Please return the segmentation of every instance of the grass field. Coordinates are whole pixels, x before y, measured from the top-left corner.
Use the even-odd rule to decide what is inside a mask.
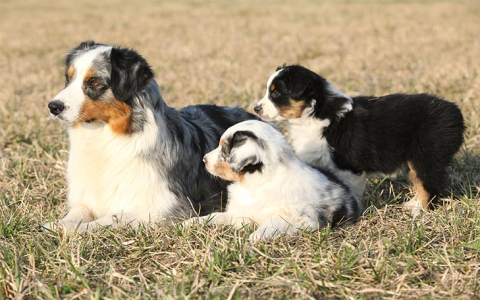
[[[138,298],[302,299],[317,298],[447,298],[480,299],[480,1],[427,3],[387,1],[338,2],[292,1],[182,2],[88,1],[84,2],[0,1],[0,298]],[[66,212],[66,182],[64,178],[68,148],[64,126],[48,118],[47,102],[63,88],[63,59],[68,50],[86,39],[136,48],[152,65],[167,104],[176,107],[199,103],[238,105],[250,110],[254,102],[262,96],[268,76],[282,63],[300,63],[324,75],[339,89],[350,95],[429,92],[457,103],[462,110],[467,124],[466,142],[452,166],[451,196],[444,198],[444,205],[414,220],[397,205],[412,195],[404,177],[393,179],[371,177],[364,200],[368,207],[363,218],[354,226],[279,239],[247,248],[246,239],[252,227],[238,231],[220,227],[201,227],[183,232],[180,227],[146,227],[140,230],[108,228],[67,238],[42,231],[39,225],[63,216]]]

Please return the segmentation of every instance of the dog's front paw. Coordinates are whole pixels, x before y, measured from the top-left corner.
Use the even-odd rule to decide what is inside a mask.
[[[194,224],[199,224],[199,220],[198,220],[199,218],[197,217],[193,217],[195,218],[191,218],[180,223],[183,228],[188,228],[192,226]]]
[[[182,222],[181,225],[185,228],[190,227],[193,225],[200,225],[208,223],[214,219],[216,217],[212,215],[207,215],[209,216],[195,217],[191,218]]]
[[[263,241],[270,240],[274,238],[276,233],[277,233],[277,229],[273,228],[259,229],[261,228],[259,228],[250,235],[248,240],[250,244],[255,244],[261,241]]]
[[[48,222],[50,223],[46,223],[42,225],[43,228],[51,231],[58,231],[59,227],[59,226],[58,222]]]
[[[58,221],[46,223],[42,226],[43,228],[51,231],[59,233],[61,235],[69,235],[73,234],[76,230],[78,226],[78,224],[76,223],[72,223],[66,222],[59,220],[61,221]]]

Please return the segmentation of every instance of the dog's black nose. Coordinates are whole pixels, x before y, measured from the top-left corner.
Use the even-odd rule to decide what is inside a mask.
[[[207,161],[206,156],[203,157],[203,161],[206,165]]]
[[[64,103],[58,100],[53,100],[48,104],[48,108],[49,108],[51,113],[56,116],[60,114],[64,109],[65,107]]]
[[[262,106],[261,105],[257,105],[254,107],[254,111],[257,113],[258,113],[262,110]]]

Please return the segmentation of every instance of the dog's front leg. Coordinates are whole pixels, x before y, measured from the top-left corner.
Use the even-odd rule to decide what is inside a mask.
[[[134,215],[122,213],[117,214],[110,214],[90,222],[81,224],[76,228],[77,232],[92,231],[98,228],[104,227],[108,227],[117,228],[124,225],[129,226],[135,229],[137,229],[140,223],[144,219]]]
[[[93,216],[88,208],[82,205],[78,205],[72,207],[65,217],[57,222],[50,222],[43,225],[44,228],[55,231],[58,230],[63,230],[69,232],[74,231],[80,223],[84,223],[89,222],[93,220]]]
[[[270,240],[277,236],[285,233],[288,234],[292,234],[297,233],[298,229],[290,224],[286,219],[281,216],[273,216],[264,222],[260,224],[256,231],[253,232],[249,237],[249,241],[252,245],[262,240]]]
[[[205,216],[192,218],[183,222],[182,221],[182,226],[187,227],[191,226],[193,224],[204,224],[206,223],[216,225],[233,225],[237,227],[242,225],[251,223],[251,220],[249,218],[237,217],[227,212],[222,213],[213,213],[209,215]]]

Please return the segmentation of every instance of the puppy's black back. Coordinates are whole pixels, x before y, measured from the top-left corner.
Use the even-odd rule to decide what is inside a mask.
[[[428,152],[438,161],[444,164],[448,164],[463,142],[464,125],[462,114],[456,105],[430,95],[424,94],[414,95],[395,94],[381,97],[354,97],[354,107],[352,111],[346,114],[344,118],[328,127],[325,133],[328,142],[335,149],[334,158],[339,166],[347,169],[388,173],[394,172],[407,160],[415,155],[414,151]]]

